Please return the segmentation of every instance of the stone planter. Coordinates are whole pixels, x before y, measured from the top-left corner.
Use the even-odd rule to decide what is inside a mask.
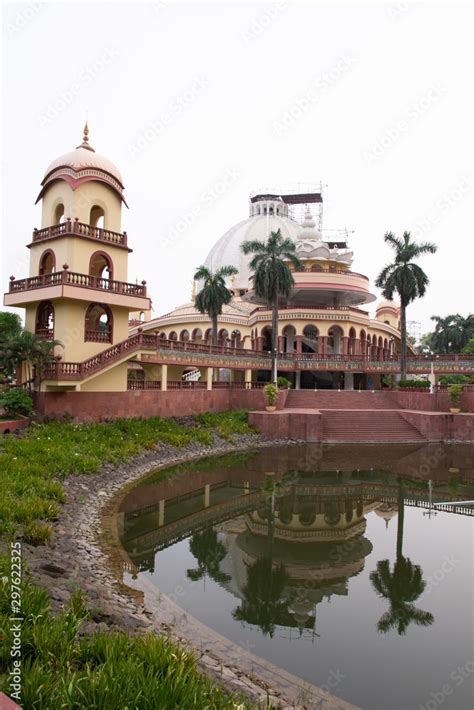
[[[458,414],[462,411],[461,410],[460,408],[452,407],[451,406],[450,411],[453,414]]]
[[[276,410],[276,405],[266,405],[265,408],[267,412],[275,412]]]
[[[0,434],[8,434],[24,428],[30,424],[30,420],[23,416],[19,415],[16,417],[11,419],[5,420],[0,420]]]

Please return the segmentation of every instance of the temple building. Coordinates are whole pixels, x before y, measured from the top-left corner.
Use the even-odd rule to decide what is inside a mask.
[[[268,353],[271,348],[271,308],[255,296],[249,264],[252,255],[244,255],[240,246],[247,240],[265,241],[272,231],[280,230],[282,235],[295,242],[297,254],[304,267],[303,271],[293,273],[294,287],[289,298],[280,302],[278,345],[279,353],[317,356],[321,359],[334,355],[349,359],[354,356],[377,360],[392,359],[400,347],[399,308],[397,304],[383,300],[378,303],[374,320],[363,307],[376,300],[366,276],[352,270],[354,254],[349,248],[347,231],[335,230],[324,233],[317,227],[312,211],[316,208],[321,223],[323,198],[321,192],[299,194],[255,194],[250,198],[248,218],[231,227],[213,246],[204,262],[212,272],[227,264],[237,267],[237,275],[229,278],[228,285],[233,293],[232,302],[224,308],[219,321],[218,344],[228,349],[241,348]],[[194,306],[195,287],[191,301],[160,317],[135,325],[166,339],[179,342],[210,343],[211,325],[209,317],[200,313]],[[281,373],[290,379],[295,387],[341,388],[368,387],[367,379],[362,373],[309,371],[299,373]],[[267,369],[254,375],[258,381],[269,381],[270,373]],[[220,371],[220,378],[225,380],[234,373]]]
[[[30,269],[28,278],[11,277],[4,305],[25,308],[25,328],[42,338],[61,342],[55,349],[56,360],[35,377],[34,388],[43,392],[124,392],[131,389],[176,389],[184,382],[209,389],[227,383],[251,387],[270,379],[271,309],[254,295],[248,257],[243,254],[241,244],[248,239],[266,240],[273,230],[294,241],[305,270],[294,273],[294,287],[289,297],[280,303],[278,343],[280,370],[296,388],[380,388],[384,360],[392,366],[399,346],[399,307],[394,303],[381,300],[372,319],[365,307],[376,300],[366,276],[352,270],[353,256],[346,231],[322,231],[322,190],[303,192],[280,191],[255,193],[249,200],[249,215],[219,238],[204,261],[211,270],[233,264],[239,272],[227,282],[234,296],[219,318],[219,343],[217,349],[210,347],[211,320],[194,307],[194,297],[201,284],[195,284],[191,301],[151,320],[151,303],[145,282],[128,283],[128,258],[130,251],[127,232],[122,231],[122,207],[125,203],[123,179],[116,165],[95,151],[89,142],[89,131],[86,124],[82,142],[75,149],[52,161],[45,171],[37,201],[41,204],[41,226],[34,229],[28,248],[30,252]],[[376,361],[377,368],[371,376],[361,364],[365,361]],[[310,361],[319,365],[312,370]]]

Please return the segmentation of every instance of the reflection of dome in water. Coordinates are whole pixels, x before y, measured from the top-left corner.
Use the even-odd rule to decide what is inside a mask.
[[[398,512],[397,507],[393,504],[387,503],[383,503],[374,511],[377,516],[382,518],[385,520],[387,529],[390,521],[393,517],[397,516]]]

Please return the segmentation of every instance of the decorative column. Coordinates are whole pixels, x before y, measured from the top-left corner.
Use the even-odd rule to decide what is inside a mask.
[[[167,388],[168,378],[168,366],[167,364],[163,364],[162,366],[161,364],[161,391],[167,391],[168,387]]]
[[[349,347],[349,337],[347,336],[343,336],[342,339],[342,354],[346,356],[348,355]]]
[[[246,369],[245,372],[244,376],[245,386],[246,389],[251,389],[252,383],[252,370],[250,369]]]
[[[211,367],[207,367],[207,375],[206,379],[207,383],[207,390],[212,390],[213,374],[213,368]]]
[[[256,348],[259,352],[263,351],[264,338],[261,336],[260,336],[256,338]]]
[[[326,356],[327,352],[328,336],[319,336],[319,340],[318,351],[322,356]]]
[[[344,390],[353,390],[354,388],[354,376],[353,372],[344,372]]]
[[[301,389],[301,372],[299,369],[295,374],[295,389],[297,390]]]
[[[301,335],[297,335],[296,338],[296,352],[297,354],[301,354],[302,352],[302,346],[303,336]]]
[[[165,515],[165,499],[160,499],[159,503],[158,526],[161,527],[164,525]]]
[[[278,336],[278,350],[281,354],[282,353],[285,351],[285,336]]]

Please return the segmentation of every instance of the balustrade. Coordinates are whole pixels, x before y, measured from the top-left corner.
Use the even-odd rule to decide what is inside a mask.
[[[75,235],[86,237],[117,246],[127,247],[127,232],[120,233],[79,222],[78,219],[72,220],[69,217],[65,222],[47,227],[42,229],[34,229],[32,238],[32,242],[35,243],[62,236]]]

